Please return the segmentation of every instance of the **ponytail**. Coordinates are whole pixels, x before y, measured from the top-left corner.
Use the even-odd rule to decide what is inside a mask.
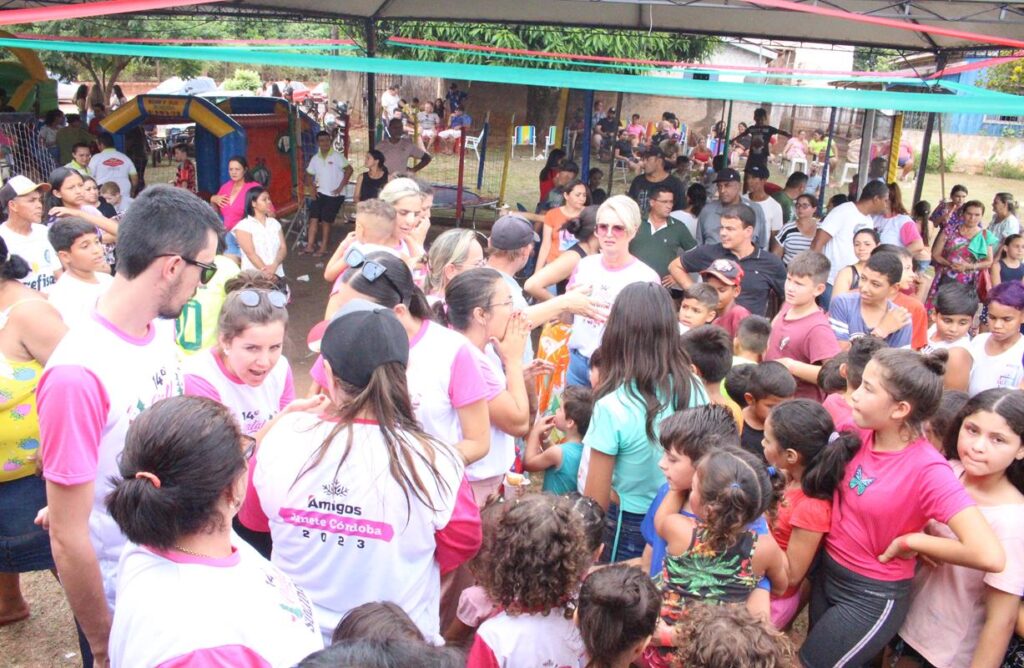
[[[831,416],[819,403],[806,399],[792,399],[781,403],[772,409],[768,419],[773,437],[777,441],[779,450],[793,450],[800,456],[804,469],[801,485],[804,492],[809,497],[830,500],[843,477],[846,466],[861,446],[860,438],[852,432],[836,432]]]
[[[490,309],[498,283],[502,280],[500,273],[490,268],[475,268],[463,272],[453,278],[445,288],[444,301],[435,304],[435,312],[439,321],[459,332],[464,332],[469,328],[474,310],[480,308],[486,311]]]
[[[246,468],[242,450],[242,436],[234,418],[224,406],[210,399],[191,396],[179,396],[163,400],[146,409],[129,427],[119,465],[120,476],[105,499],[108,510],[122,532],[132,543],[170,550],[183,537],[204,531],[222,530],[223,518],[219,508],[222,499]]]

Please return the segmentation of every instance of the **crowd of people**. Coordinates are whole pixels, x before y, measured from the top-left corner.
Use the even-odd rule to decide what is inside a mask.
[[[905,210],[898,181],[868,180],[851,201],[831,201],[824,216],[801,171],[773,188],[769,166],[748,154],[743,174],[719,161],[712,185],[681,180],[662,148],[648,145],[627,194],[596,193],[564,153],[555,149],[540,175],[537,213],[501,215],[485,237],[460,228],[429,236],[433,191],[403,163],[391,171],[392,136],[365,154],[360,175],[324,134],[306,170],[314,200],[305,252],[324,255],[325,318],[303,336],[318,357],[307,378],[298,379],[283,351],[289,325],[288,250],[268,192],[248,176],[244,157],[231,158],[228,182],[207,202],[193,193],[194,167],[181,150],[177,183],[140,188],[126,167],[116,193],[84,152],[42,184],[15,175],[0,190],[0,414],[0,626],[29,616],[18,573],[52,569],[74,613],[84,665],[117,666],[708,666],[868,665],[880,657],[892,666],[1019,666],[1024,659],[1024,264],[1024,243],[1011,194],[995,194],[992,215],[960,185],[931,213],[925,202]],[[332,249],[330,231],[355,175],[355,230]],[[769,138],[762,119],[747,129],[752,151]],[[806,607],[807,637],[794,644],[790,628]]]

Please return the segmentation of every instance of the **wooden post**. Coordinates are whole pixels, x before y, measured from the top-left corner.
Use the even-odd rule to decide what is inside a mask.
[[[498,199],[499,203],[499,207],[506,204],[505,199],[508,175],[510,167],[510,160],[514,138],[515,114],[513,113],[509,123],[505,154],[503,160],[502,175],[501,175]]]

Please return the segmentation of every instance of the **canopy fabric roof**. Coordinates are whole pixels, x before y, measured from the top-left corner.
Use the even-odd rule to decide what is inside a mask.
[[[233,2],[176,8],[165,12],[184,14],[213,14],[252,13],[275,16],[392,20],[429,20],[537,24],[647,30],[883,47],[913,50],[962,49],[984,44],[984,40],[901,30],[897,28],[771,8],[738,0],[320,0],[237,0]],[[1024,0],[798,0],[797,4],[810,8],[828,8],[870,17],[913,23],[923,26],[1019,40],[1024,38]],[[39,6],[39,0],[9,0],[4,7]]]
[[[337,70],[492,82],[517,85],[534,85],[705,99],[735,100],[798,105],[907,111],[975,113],[1024,116],[1024,96],[1016,96],[957,85],[958,95],[842,89],[835,90],[795,86],[694,80],[668,76],[641,76],[567,70],[552,70],[491,65],[458,64],[394,59],[263,51],[254,51],[246,48],[163,46],[127,44],[65,42],[50,40],[0,39],[0,47],[169,58],[321,68]],[[942,82],[942,88],[951,89],[950,82]]]

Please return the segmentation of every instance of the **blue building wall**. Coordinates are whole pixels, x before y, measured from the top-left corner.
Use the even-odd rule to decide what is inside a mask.
[[[949,132],[959,134],[993,136],[1024,136],[1024,123],[1014,123],[986,121],[986,116],[977,114],[948,114],[946,126]],[[987,68],[941,77],[944,80],[972,86],[979,86],[986,76]],[[970,57],[965,59],[966,62],[976,62],[983,59],[979,57]]]

